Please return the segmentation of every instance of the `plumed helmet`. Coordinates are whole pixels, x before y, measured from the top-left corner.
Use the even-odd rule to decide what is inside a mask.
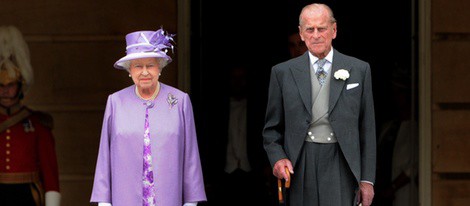
[[[22,84],[23,93],[27,92],[27,91],[33,82],[33,71],[30,62],[30,55],[28,46],[24,39],[22,34],[16,27],[12,26],[0,26],[0,83],[4,85],[8,84],[12,82],[18,82]]]

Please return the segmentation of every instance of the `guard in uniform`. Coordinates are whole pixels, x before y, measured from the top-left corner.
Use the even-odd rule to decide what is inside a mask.
[[[54,139],[51,131],[52,127],[52,117],[48,114],[32,110],[21,103],[25,93],[34,79],[29,57],[29,50],[19,30],[12,26],[0,27],[0,205],[5,206],[60,206],[60,197],[58,171]]]

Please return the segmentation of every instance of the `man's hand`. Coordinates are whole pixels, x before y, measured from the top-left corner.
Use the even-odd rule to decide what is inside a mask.
[[[285,171],[286,166],[291,174],[293,174],[294,173],[292,165],[289,159],[281,159],[275,163],[273,170],[273,175],[280,179],[284,179],[287,181],[289,176],[288,175]]]
[[[360,196],[359,200],[361,204],[362,202],[362,206],[369,206],[373,203],[372,202],[374,195],[374,189],[372,184],[365,182],[361,182],[360,185]]]

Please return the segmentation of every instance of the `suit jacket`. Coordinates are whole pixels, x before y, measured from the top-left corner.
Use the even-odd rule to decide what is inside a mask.
[[[332,67],[329,75],[330,79],[329,120],[338,141],[339,146],[350,168],[358,182],[362,180],[374,182],[375,178],[376,152],[376,141],[374,108],[372,90],[371,73],[369,64],[356,58],[347,56],[334,49]],[[295,167],[300,153],[303,147],[309,126],[312,120],[312,92],[309,68],[309,56],[307,51],[302,56],[277,64],[272,68],[269,86],[267,110],[265,120],[265,126],[263,130],[264,146],[272,167],[279,159],[288,158]],[[341,69],[347,70],[351,76],[345,80],[334,78],[334,73]],[[347,89],[347,85],[358,83],[357,87]]]

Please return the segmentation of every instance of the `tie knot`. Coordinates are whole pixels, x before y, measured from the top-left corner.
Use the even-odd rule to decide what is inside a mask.
[[[325,64],[327,60],[325,59],[318,59],[317,62],[317,64],[319,68],[323,68],[323,67]]]

